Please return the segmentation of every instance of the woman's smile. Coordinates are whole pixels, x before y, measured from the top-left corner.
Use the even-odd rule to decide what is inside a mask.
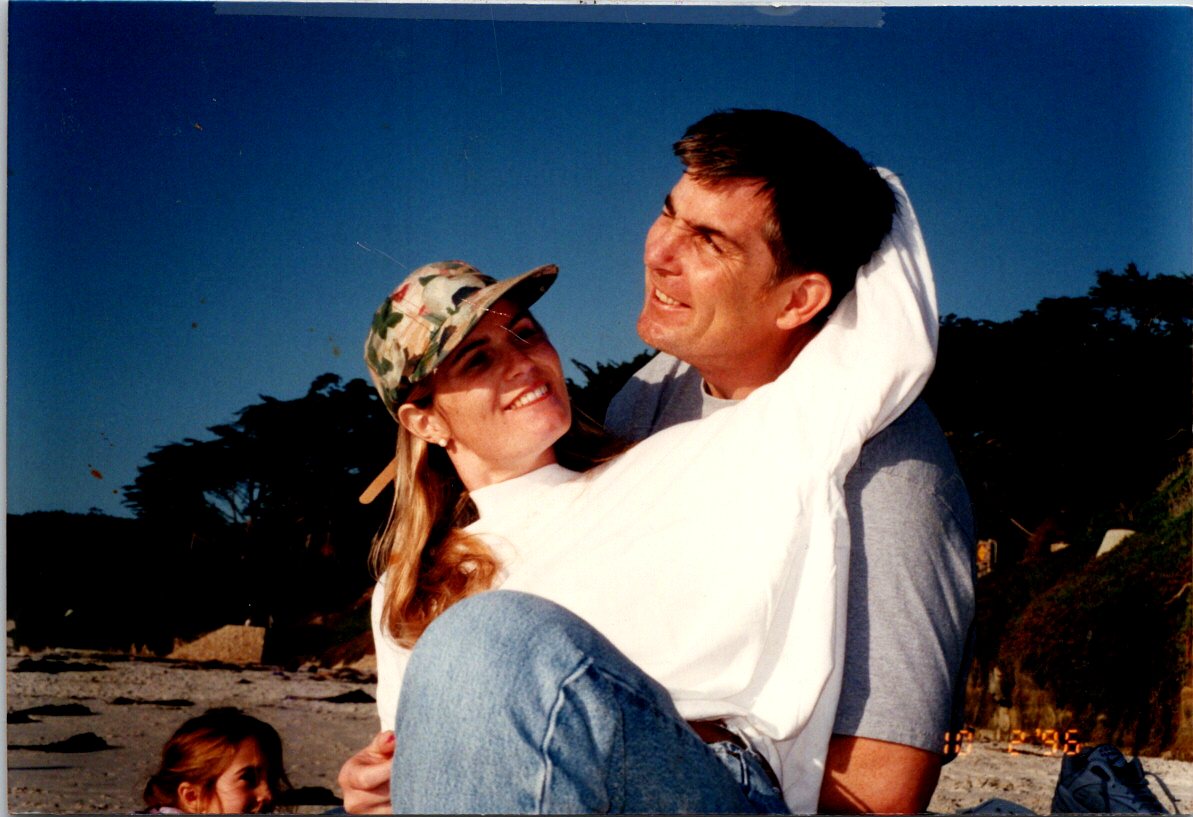
[[[540,401],[551,394],[551,389],[548,383],[544,383],[539,386],[522,394],[510,403],[505,410],[510,411],[519,409]]]

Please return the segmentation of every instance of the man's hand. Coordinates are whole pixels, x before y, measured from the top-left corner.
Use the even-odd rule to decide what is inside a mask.
[[[344,809],[349,813],[370,814],[391,814],[390,785],[391,764],[394,752],[394,732],[386,730],[378,733],[368,745],[344,763],[338,777],[338,782],[343,792]]]
[[[904,745],[877,740],[833,734],[829,744],[818,809],[819,813],[836,814],[881,813],[886,814],[915,814],[925,812],[938,782],[943,755]]]

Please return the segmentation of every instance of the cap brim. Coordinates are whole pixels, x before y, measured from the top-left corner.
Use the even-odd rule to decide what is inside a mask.
[[[510,278],[498,281],[467,296],[463,301],[473,306],[475,313],[471,319],[457,331],[453,335],[440,349],[435,364],[436,369],[467,336],[483,318],[486,311],[495,303],[504,298],[515,299],[522,307],[529,307],[539,300],[555,281],[559,268],[553,264],[547,264]]]

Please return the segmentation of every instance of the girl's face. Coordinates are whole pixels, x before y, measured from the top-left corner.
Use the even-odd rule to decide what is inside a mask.
[[[559,357],[540,326],[527,311],[510,300],[500,300],[435,372],[433,404],[426,410],[406,403],[398,413],[409,430],[434,444],[440,439],[448,440],[447,450],[463,483],[470,490],[521,475],[556,460],[552,446],[568,429],[572,415]]]
[[[239,814],[246,813],[261,813],[272,811],[273,794],[269,786],[267,761],[256,740],[249,737],[238,746],[229,764],[217,778],[210,795],[197,811],[203,813]]]

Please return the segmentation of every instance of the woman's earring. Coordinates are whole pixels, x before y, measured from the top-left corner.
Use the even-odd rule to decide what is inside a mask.
[[[437,441],[437,444],[441,447],[446,448],[448,441],[446,438],[442,438]]]

